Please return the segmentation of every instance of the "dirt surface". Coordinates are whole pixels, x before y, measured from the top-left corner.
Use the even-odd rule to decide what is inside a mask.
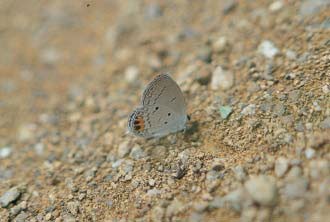
[[[0,3],[0,221],[194,221],[330,221],[330,4],[329,0],[227,1],[147,1],[69,1],[5,0]],[[181,87],[188,105],[188,113],[191,117],[187,130],[158,139],[145,140],[126,133],[127,118],[139,101],[145,85],[156,75],[168,71]]]

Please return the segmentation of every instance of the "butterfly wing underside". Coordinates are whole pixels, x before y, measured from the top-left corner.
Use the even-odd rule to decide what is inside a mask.
[[[144,90],[141,102],[141,106],[136,109],[131,115],[129,121],[129,129],[135,135],[147,138],[154,137],[161,137],[173,132],[176,132],[185,128],[186,120],[187,122],[186,111],[186,107],[183,95],[179,87],[173,79],[168,74],[161,74],[149,83],[146,89]]]

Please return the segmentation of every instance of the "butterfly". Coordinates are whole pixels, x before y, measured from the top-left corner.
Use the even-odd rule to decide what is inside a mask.
[[[145,138],[158,138],[163,137],[171,133],[174,133],[185,129],[187,120],[189,118],[186,113],[186,106],[183,94],[177,83],[167,74],[160,74],[153,79],[147,86],[143,93],[140,106],[133,111],[129,117],[128,122],[128,130],[134,135]]]

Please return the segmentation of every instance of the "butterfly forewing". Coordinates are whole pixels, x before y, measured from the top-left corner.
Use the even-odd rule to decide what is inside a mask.
[[[183,95],[179,87],[175,81],[167,74],[160,74],[151,82],[148,85],[143,94],[142,99],[142,105],[145,106],[160,105],[164,105],[170,108],[179,115],[186,115],[186,107]]]

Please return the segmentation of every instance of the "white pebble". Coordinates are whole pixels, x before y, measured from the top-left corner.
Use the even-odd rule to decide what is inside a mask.
[[[125,73],[125,79],[128,83],[132,83],[136,81],[138,77],[139,73],[139,69],[135,66],[130,66],[126,68]]]
[[[311,148],[307,148],[305,151],[305,155],[307,159],[309,159],[313,158],[315,154],[315,150]]]
[[[0,149],[0,158],[4,158],[8,157],[11,153],[11,151],[12,151],[10,147],[4,147]]]
[[[229,71],[224,70],[221,66],[219,66],[213,71],[211,83],[211,88],[212,90],[216,90],[220,89],[221,90],[225,90],[229,89],[233,86],[234,82],[234,75]]]
[[[283,1],[279,0],[280,1],[276,1],[272,3],[269,7],[269,10],[273,12],[279,11],[283,6],[284,6]]]
[[[279,49],[277,48],[276,47],[273,42],[269,41],[270,40],[266,40],[262,42],[258,47],[258,52],[264,55],[266,58],[271,59],[279,53]]]

